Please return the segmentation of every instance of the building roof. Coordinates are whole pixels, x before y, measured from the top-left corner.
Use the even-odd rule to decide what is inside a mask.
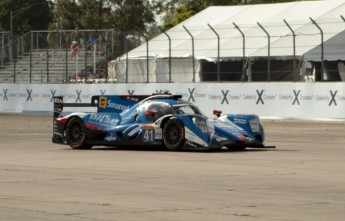
[[[300,57],[304,56],[309,59],[321,60],[321,36],[320,31],[311,19],[313,19],[322,30],[325,44],[325,60],[330,59],[345,59],[345,22],[341,16],[345,16],[345,2],[342,0],[324,0],[322,1],[303,1],[287,3],[234,6],[214,6],[206,9],[167,31],[166,33],[171,39],[171,56],[177,58],[192,57],[192,42],[191,37],[185,29],[186,28],[194,38],[194,55],[196,59],[216,60],[218,56],[218,45],[217,34],[219,37],[220,57],[223,59],[237,59],[243,57],[243,52],[246,57],[266,57],[269,51],[271,56],[283,59],[293,56],[294,52],[293,47],[293,33],[284,21],[285,20],[293,30],[296,36],[295,41],[296,48],[295,55]],[[149,46],[149,56],[155,58],[164,58],[169,57],[169,44],[168,37],[163,33],[148,42]],[[129,58],[146,58],[146,43],[134,49],[128,53]],[[245,37],[245,50],[243,50],[243,38],[240,32],[241,30]],[[208,26],[209,24],[216,32],[216,33]],[[235,27],[235,24],[239,27],[240,31]],[[270,51],[267,49],[270,44]],[[263,30],[259,25],[259,24],[265,29]]]

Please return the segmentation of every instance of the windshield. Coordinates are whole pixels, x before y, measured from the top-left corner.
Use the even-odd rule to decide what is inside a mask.
[[[174,111],[178,114],[192,114],[203,115],[201,111],[195,106],[193,106],[188,104],[184,104],[182,105],[173,105],[173,107]]]

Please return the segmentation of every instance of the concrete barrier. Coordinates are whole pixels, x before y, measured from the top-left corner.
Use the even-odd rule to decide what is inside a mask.
[[[39,113],[43,112],[50,113],[53,109],[52,97],[58,95],[64,96],[65,102],[85,103],[90,101],[92,95],[113,94],[148,94],[157,93],[168,91],[174,94],[182,94],[184,99],[192,102],[199,106],[206,115],[211,115],[213,109],[218,109],[226,113],[256,114],[262,117],[273,118],[277,117],[288,118],[311,119],[323,118],[332,119],[345,119],[345,83],[280,83],[273,82],[269,83],[182,83],[118,84],[0,84],[0,112],[14,112],[19,113],[26,112]]]

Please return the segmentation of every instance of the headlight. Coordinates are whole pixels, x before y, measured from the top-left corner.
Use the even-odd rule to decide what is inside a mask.
[[[251,129],[254,133],[259,133],[260,131],[260,123],[258,119],[256,118],[254,119],[249,120],[249,122]]]
[[[206,120],[205,120],[202,118],[197,117],[193,117],[192,120],[195,126],[196,125],[202,132],[203,133],[207,134],[208,133]]]

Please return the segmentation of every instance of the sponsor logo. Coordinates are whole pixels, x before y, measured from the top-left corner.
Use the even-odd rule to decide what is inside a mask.
[[[188,88],[189,94],[189,96],[188,101],[192,101],[195,102],[195,100],[193,94],[195,90],[195,88],[191,88],[193,89]]]
[[[63,103],[63,99],[59,97],[55,97],[54,99],[54,103],[61,104]]]
[[[297,102],[297,105],[301,105],[300,104],[298,97],[301,91],[302,90],[295,91],[297,90],[293,90],[293,92],[295,97],[293,102],[292,105],[295,105]]]
[[[135,90],[127,90],[128,94],[130,95],[134,95]]]
[[[239,118],[234,118],[234,123],[237,124],[246,124],[247,122],[247,120]]]
[[[100,97],[99,103],[99,107],[102,108],[106,108],[107,104],[107,98],[102,96],[103,97]]]
[[[26,101],[32,101],[32,88],[31,90],[27,89],[27,97]]]
[[[75,103],[76,102],[77,104],[78,100],[81,104],[81,98],[80,97],[82,90],[76,90],[77,96]]]
[[[260,104],[258,103],[262,102],[260,103],[264,105],[264,102],[262,97],[264,92],[264,90],[258,91],[260,90],[256,90],[258,97],[257,102],[256,100],[256,104]]]
[[[89,122],[90,123],[96,123],[98,124],[111,126],[116,125],[119,121],[119,119],[118,118],[114,118],[108,115],[103,114],[99,114],[93,113],[90,115]]]
[[[4,100],[8,101],[8,99],[7,95],[8,89],[3,89],[4,94],[3,97],[3,101],[6,101]]]
[[[221,101],[221,104],[229,104],[229,100],[241,100],[242,96],[241,94],[229,94],[230,91],[228,90],[221,90],[222,95],[223,97]]]
[[[51,97],[50,102],[52,102],[56,93],[56,90],[50,90],[51,94]]]
[[[337,91],[332,92],[334,91],[330,91],[331,96],[331,100],[329,104],[330,107],[334,102],[335,107],[336,106],[337,106],[336,100],[336,96],[338,91],[336,90]]]
[[[199,93],[195,92],[196,88],[188,88],[189,94],[188,102],[189,101],[195,102],[197,100],[194,98],[207,98],[207,93]]]
[[[222,99],[221,104],[224,104],[224,101],[226,104],[230,104],[229,103],[227,99],[227,96],[229,91],[227,89],[226,91],[222,90],[221,91],[223,95],[223,101]]]
[[[125,105],[114,102],[113,101],[109,99],[107,103],[107,107],[118,110],[122,110],[123,111],[127,110],[132,106],[128,105]]]

